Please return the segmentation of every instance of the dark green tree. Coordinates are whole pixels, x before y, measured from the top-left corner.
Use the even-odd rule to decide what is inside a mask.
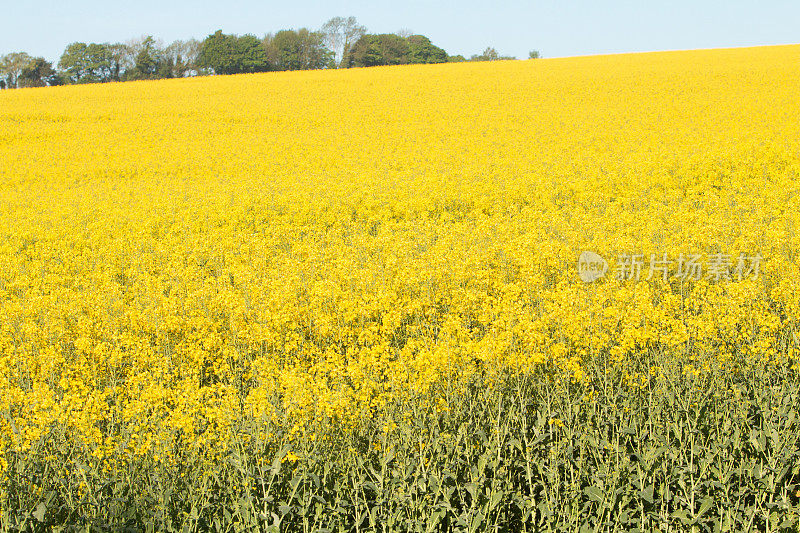
[[[238,72],[236,45],[236,36],[223,34],[221,30],[219,30],[213,34],[209,36],[203,41],[198,57],[198,65],[212,69],[217,74],[232,74]]]
[[[251,34],[247,34],[236,38],[234,48],[236,72],[243,73],[249,73],[262,72],[270,70],[270,66],[266,51],[257,37]]]
[[[113,80],[112,57],[108,45],[103,44],[75,42],[69,45],[59,60],[59,68],[66,72],[70,82],[78,83],[107,82]]]
[[[367,34],[360,38],[351,49],[348,58],[348,66],[355,67],[364,67],[386,65],[396,65],[408,63],[409,45],[408,41],[402,37],[395,34]]]
[[[276,70],[297,70],[301,69],[301,45],[299,35],[293,30],[281,30],[276,33],[270,42],[273,49],[273,68]]]
[[[18,87],[43,87],[58,84],[58,74],[53,68],[52,64],[41,57],[37,57],[32,59],[27,66],[23,68],[17,80]]]
[[[246,35],[239,37],[232,35],[226,35],[219,30],[215,33],[207,37],[201,46],[197,61],[198,66],[210,68],[217,74],[233,74],[247,72],[260,72],[269,70],[269,63],[266,51],[259,39],[252,35]]]
[[[143,44],[142,50],[140,50],[135,59],[135,69],[139,71],[144,78],[150,78],[155,77],[161,62],[161,55],[152,36],[147,36]]]
[[[267,54],[275,70],[300,70],[330,68],[334,66],[333,52],[328,49],[324,41],[324,37],[321,33],[309,31],[306,27],[299,30],[283,30],[265,39],[265,46],[268,50]]]
[[[355,43],[348,56],[347,66],[362,67],[368,66],[431,63],[443,63],[449,60],[446,51],[432,44],[429,38],[422,35],[411,35],[407,37],[397,34],[366,34]]]
[[[172,78],[175,77],[175,64],[173,59],[169,57],[165,58],[162,58],[159,63],[155,74],[155,78],[160,79]]]
[[[422,35],[412,35],[407,38],[408,44],[408,63],[416,64],[419,63],[443,63],[448,61],[448,55],[446,51],[432,44],[429,38]]]

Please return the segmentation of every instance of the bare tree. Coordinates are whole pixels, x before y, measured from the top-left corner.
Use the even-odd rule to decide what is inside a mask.
[[[171,62],[174,67],[174,75],[177,77],[184,77],[188,75],[196,74],[198,70],[196,63],[201,49],[202,43],[195,39],[190,39],[185,41],[177,40],[172,43],[165,48],[163,54],[165,59]]]
[[[410,29],[406,28],[402,28],[396,32],[396,36],[397,35],[406,39],[407,39],[413,35],[414,35],[414,32]]]
[[[335,17],[331,19],[323,25],[320,31],[323,34],[327,47],[335,53],[334,59],[337,66],[341,68],[347,55],[354,43],[366,33],[366,28],[358,24],[356,18],[352,16],[347,18],[341,17]]]
[[[131,54],[129,48],[126,44],[118,43],[108,44],[108,48],[111,59],[111,63],[112,77],[115,81],[119,81],[124,72],[134,67],[135,63],[134,58]]]
[[[128,40],[125,44],[127,48],[127,55],[126,59],[131,65],[135,65],[137,56],[143,51],[152,49],[163,50],[164,44],[162,40],[149,35],[142,35],[141,37]]]

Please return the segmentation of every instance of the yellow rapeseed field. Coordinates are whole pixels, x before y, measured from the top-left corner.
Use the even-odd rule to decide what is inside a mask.
[[[800,312],[800,46],[754,48],[245,75],[0,91],[0,476],[8,476],[13,462],[43,464],[45,478],[69,469],[74,483],[62,490],[78,499],[92,483],[82,469],[112,480],[137,464],[168,465],[187,449],[212,466],[238,445],[277,438],[273,428],[284,428],[283,443],[331,439],[334,432],[354,431],[403,402],[414,401],[437,413],[451,408],[443,391],[479,381],[488,388],[504,373],[536,373],[566,387],[582,384],[591,403],[593,375],[612,369],[632,391],[644,389],[652,378],[734,374],[756,364],[766,372],[796,371]],[[607,276],[593,283],[581,282],[576,264],[582,251],[595,252],[610,262]],[[679,254],[700,256],[702,279],[680,279],[677,274]],[[625,254],[642,254],[641,279],[616,279]],[[717,253],[730,258],[729,277],[708,275]],[[670,258],[670,278],[651,272],[651,255]],[[740,254],[751,263],[761,257],[759,272],[736,271]],[[282,457],[287,466],[304,461],[299,446]],[[70,464],[47,460],[57,453],[81,460]],[[554,414],[548,426],[564,426]]]

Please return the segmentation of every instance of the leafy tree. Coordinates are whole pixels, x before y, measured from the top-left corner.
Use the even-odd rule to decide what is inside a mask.
[[[279,64],[280,62],[278,49],[275,42],[276,33],[266,33],[261,42],[262,47],[265,51],[267,57],[267,61],[270,66],[271,70],[279,70]]]
[[[384,65],[396,65],[408,63],[409,45],[408,40],[396,34],[367,34],[360,38],[354,45],[350,51],[347,65],[353,67],[364,67]]]
[[[148,77],[148,71],[152,71],[153,65],[148,64],[151,59],[156,60],[161,54],[161,46],[151,35],[142,35],[141,37],[128,40],[125,44],[119,45],[122,78],[127,80],[130,79],[139,79]],[[138,60],[140,69],[136,69]]]
[[[366,28],[358,23],[355,17],[351,17],[346,18],[342,17],[335,17],[326,22],[322,27],[320,31],[327,46],[334,54],[334,64],[340,68],[349,66],[349,60],[350,52],[356,42],[360,40],[366,33]]]
[[[171,78],[175,77],[175,64],[172,58],[162,58],[158,65],[155,75],[155,79],[160,79]]]
[[[311,31],[306,28],[300,28],[297,33],[300,39],[301,47],[301,69],[316,69],[331,68],[335,67],[333,51],[328,48],[325,43],[324,35],[320,32]]]
[[[448,62],[462,62],[467,61],[465,57],[462,55],[449,55],[447,59]]]
[[[471,56],[470,61],[491,61],[499,59],[499,55],[497,51],[492,47],[487,47],[482,54],[478,55],[478,54]]]
[[[422,35],[412,35],[407,38],[409,47],[408,54],[408,63],[443,63],[448,61],[448,55],[446,51],[432,44],[429,38]]]
[[[219,30],[204,40],[199,52],[197,62],[197,66],[210,68],[217,74],[233,74],[247,72],[259,72],[269,70],[269,63],[266,51],[259,39],[252,35],[246,35],[239,37],[232,35],[226,35]]]
[[[293,30],[281,30],[274,35],[269,43],[271,50],[269,55],[272,59],[271,63],[275,70],[300,70],[301,61],[300,57],[301,51],[301,46],[298,34]]]
[[[238,72],[236,52],[236,36],[223,34],[221,30],[219,30],[213,34],[209,36],[204,40],[198,55],[198,65],[210,68],[217,74],[232,74]]]
[[[107,82],[113,80],[112,57],[108,45],[103,44],[75,42],[69,45],[59,60],[59,68],[66,72],[70,81],[76,83]]]
[[[529,52],[529,59],[536,59],[541,58],[540,52],[536,50],[533,50]]]
[[[517,58],[511,56],[500,56],[496,50],[492,47],[488,47],[479,55],[475,55],[471,56],[470,61],[484,61],[507,60],[513,60]]]
[[[140,72],[145,77],[154,77],[156,74],[162,61],[160,50],[156,47],[155,42],[151,35],[146,38],[146,39],[142,50],[137,54],[134,68]]]
[[[162,65],[163,61],[161,52],[155,40],[152,36],[146,36],[137,47],[138,51],[135,55],[133,68],[125,72],[125,79],[129,80],[152,79],[163,77],[172,77],[171,69],[164,69]]]
[[[433,45],[428,37],[421,35],[411,35],[407,38],[397,34],[366,34],[359,39],[352,48],[349,54],[347,64],[349,66],[360,67],[382,65],[394,65],[412,63],[442,63],[448,61],[448,55],[444,50]]]
[[[275,70],[299,70],[328,68],[333,66],[333,53],[326,47],[323,34],[316,32],[312,32],[305,28],[298,30],[282,30],[273,36],[269,36],[265,41],[271,63]]]
[[[5,88],[16,88],[18,85],[18,79],[24,69],[30,64],[32,60],[31,56],[24,52],[19,52],[15,53],[10,53],[0,57],[0,78],[3,78]]]
[[[247,73],[262,72],[270,70],[270,66],[266,52],[262,45],[262,42],[255,36],[251,34],[247,34],[240,37],[236,38],[235,45],[236,64],[239,72]]]
[[[25,71],[24,86],[54,85],[61,83],[85,83],[178,77],[202,74],[229,74],[275,70],[315,69],[414,63],[437,63],[464,60],[463,56],[450,56],[442,49],[432,44],[428,37],[413,34],[410,30],[401,30],[396,34],[367,35],[365,26],[359,25],[355,17],[334,17],[324,24],[320,31],[311,31],[306,28],[295,30],[283,30],[274,35],[268,34],[262,41],[250,34],[241,36],[225,34],[220,30],[202,40],[176,41],[165,47],[149,35],[123,43],[105,44],[76,42],[67,46],[58,62],[58,71],[53,70],[53,65],[40,58]],[[17,87],[22,70],[34,59],[24,53],[0,55],[0,89]],[[473,56],[472,60],[506,59],[497,56],[495,49],[487,49],[482,56]]]
[[[41,57],[37,57],[32,59],[22,70],[17,80],[18,87],[43,87],[58,84],[58,77],[57,73],[53,68],[52,64]]]

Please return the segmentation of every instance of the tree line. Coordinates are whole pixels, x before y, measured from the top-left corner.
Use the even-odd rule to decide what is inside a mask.
[[[450,55],[443,49],[433,44],[428,37],[407,31],[389,34],[371,34],[353,17],[333,17],[315,32],[306,28],[283,30],[259,38],[252,34],[238,35],[224,33],[220,30],[200,41],[196,39],[178,40],[166,45],[149,35],[123,43],[93,43],[75,42],[68,45],[56,65],[41,57],[33,57],[24,52],[11,53],[0,56],[0,89],[91,83],[276,71],[345,68],[391,65],[517,59],[510,56],[502,56],[490,47],[468,59],[461,55]],[[529,58],[539,58],[539,52],[531,51]]]

